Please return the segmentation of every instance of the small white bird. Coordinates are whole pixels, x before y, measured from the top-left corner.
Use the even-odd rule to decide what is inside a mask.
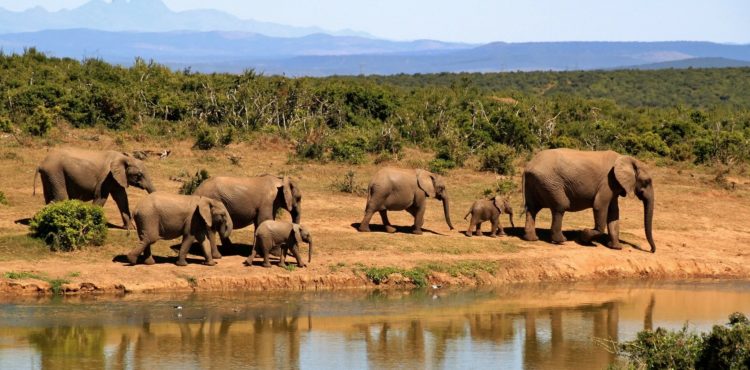
[[[184,308],[180,305],[173,306],[173,308],[177,310],[181,310]]]
[[[431,285],[432,289],[438,289],[442,287],[442,285],[432,285],[432,287]]]

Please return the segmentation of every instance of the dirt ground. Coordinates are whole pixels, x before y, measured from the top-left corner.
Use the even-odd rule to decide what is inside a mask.
[[[0,191],[5,192],[9,205],[0,205],[0,291],[4,294],[34,294],[51,291],[51,279],[63,279],[62,289],[67,293],[98,292],[110,293],[185,290],[304,290],[376,287],[364,273],[374,267],[392,267],[404,270],[416,268],[426,271],[430,285],[470,286],[524,282],[601,280],[614,279],[750,278],[750,178],[732,173],[728,178],[729,190],[715,182],[713,170],[688,166],[665,167],[650,163],[656,194],[654,237],[658,247],[656,255],[644,251],[648,246],[643,233],[643,206],[636,198],[621,199],[621,238],[625,243],[624,250],[611,250],[600,244],[583,245],[575,241],[580,229],[593,227],[592,212],[567,213],[562,224],[569,241],[561,247],[548,243],[549,211],[541,212],[537,224],[542,241],[527,242],[520,240],[523,224],[521,192],[512,193],[511,202],[516,211],[515,228],[510,228],[507,217],[500,219],[510,236],[496,238],[463,236],[468,222],[462,219],[470,205],[499,179],[496,175],[467,169],[451,170],[446,176],[451,201],[451,216],[456,230],[450,230],[443,219],[441,202],[429,201],[423,236],[406,232],[413,221],[405,212],[389,212],[392,224],[404,226],[394,235],[378,231],[379,216],[373,217],[373,233],[358,233],[353,225],[361,221],[366,197],[338,192],[331,183],[342,180],[350,169],[355,172],[355,182],[363,188],[379,166],[425,167],[431,155],[408,148],[400,161],[359,166],[307,163],[291,159],[289,145],[277,139],[262,136],[245,143],[205,152],[191,149],[191,143],[171,140],[156,141],[89,130],[70,130],[44,142],[19,142],[8,135],[0,138]],[[69,253],[51,252],[41,243],[27,236],[28,228],[23,222],[44,206],[40,184],[32,196],[34,171],[47,152],[47,144],[101,149],[173,151],[165,160],[152,155],[146,162],[157,189],[175,193],[182,183],[174,180],[205,167],[211,175],[253,176],[264,173],[291,174],[299,183],[303,192],[302,223],[310,226],[316,241],[312,264],[306,269],[248,267],[243,265],[252,239],[252,227],[234,231],[232,239],[238,245],[221,251],[225,255],[214,268],[202,265],[203,256],[191,256],[189,267],[175,267],[176,252],[170,248],[180,240],[162,241],[154,246],[157,265],[128,266],[121,257],[137,243],[137,234],[110,227],[107,245]],[[396,272],[380,284],[385,287],[412,286],[410,279]],[[122,223],[112,200],[104,206],[108,220],[115,225]],[[132,187],[128,189],[132,210],[146,192]],[[238,165],[230,163],[229,155],[242,157]],[[514,180],[520,182],[520,166]],[[23,279],[11,273],[27,273]]]

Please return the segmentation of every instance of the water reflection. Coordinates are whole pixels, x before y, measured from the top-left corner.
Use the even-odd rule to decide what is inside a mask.
[[[299,369],[341,366],[360,368],[472,368],[603,369],[614,360],[612,355],[596,345],[594,338],[618,340],[631,338],[638,330],[660,326],[680,327],[687,319],[699,326],[723,322],[731,311],[750,311],[750,290],[747,283],[659,286],[644,287],[612,286],[540,287],[445,293],[433,296],[432,292],[356,293],[352,294],[318,293],[275,295],[254,294],[173,296],[154,299],[130,298],[54,303],[22,302],[0,303],[0,368],[67,369],[185,369],[270,368]]]

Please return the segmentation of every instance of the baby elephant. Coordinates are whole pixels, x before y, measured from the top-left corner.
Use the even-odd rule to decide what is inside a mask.
[[[298,245],[303,242],[308,243],[309,249],[308,262],[310,262],[312,257],[313,247],[312,237],[307,228],[301,225],[283,221],[268,220],[261,223],[255,233],[255,241],[250,255],[246,260],[245,264],[251,267],[257,251],[260,251],[263,255],[263,267],[271,267],[269,260],[269,254],[279,246],[281,249],[279,267],[285,267],[285,257],[290,249],[300,268],[306,266],[300,255]]]
[[[481,235],[481,224],[486,221],[490,220],[492,224],[490,236],[494,237],[505,234],[499,222],[499,215],[502,213],[507,213],[512,227],[515,227],[513,223],[513,211],[509,203],[508,199],[504,199],[499,196],[493,198],[489,199],[483,199],[475,201],[464,218],[465,219],[470,215],[472,215],[466,235],[470,237],[472,233],[472,229],[475,228],[475,235]]]
[[[182,236],[182,240],[177,265],[182,266],[187,265],[186,256],[192,244],[196,241],[202,243],[206,259],[206,265],[215,266],[212,254],[216,244],[215,233],[219,231],[220,237],[227,237],[231,234],[233,225],[227,210],[222,202],[205,197],[190,195],[181,195],[158,192],[154,192],[139,202],[137,209],[134,214],[140,245],[129,252],[127,258],[131,264],[136,264],[138,256],[143,253],[145,257],[145,264],[149,265],[155,263],[151,253],[151,245],[161,239],[169,240]]]

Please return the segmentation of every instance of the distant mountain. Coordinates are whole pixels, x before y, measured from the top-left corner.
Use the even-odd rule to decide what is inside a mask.
[[[92,0],[78,8],[50,12],[38,6],[21,12],[14,12],[0,8],[0,33],[8,33],[31,32],[55,29],[72,29],[83,28],[110,31],[160,32],[185,30],[200,31],[236,31],[256,33],[279,37],[297,37],[319,33],[347,36],[372,37],[366,33],[348,30],[334,31],[327,31],[317,27],[296,27],[260,21],[240,19],[230,14],[215,10],[193,10],[178,12],[171,11],[161,0],[113,0],[109,3],[102,0]]]
[[[674,69],[697,68],[729,68],[750,67],[750,61],[744,61],[725,58],[692,58],[682,60],[666,62],[646,64],[627,67],[623,69],[653,70],[658,69]]]
[[[723,61],[750,62],[750,45],[733,45],[704,42],[561,42],[539,43],[493,43],[480,46],[427,40],[400,42],[352,36],[338,36],[315,34],[291,38],[273,37],[244,32],[208,32],[186,31],[164,32],[112,32],[82,29],[71,29],[8,34],[0,35],[0,49],[5,53],[22,52],[25,47],[33,47],[52,56],[79,58],[99,58],[114,63],[129,65],[138,57],[150,59],[177,69],[189,67],[195,71],[210,72],[239,72],[251,68],[267,74],[283,74],[291,76],[308,76],[416,73],[520,71],[540,70],[588,70],[593,69],[716,67],[727,65]]]

